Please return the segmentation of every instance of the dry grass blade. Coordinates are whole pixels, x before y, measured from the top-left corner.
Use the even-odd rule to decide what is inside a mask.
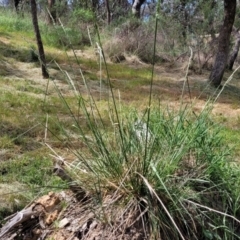
[[[141,174],[137,173],[143,180],[146,185],[148,188],[152,196],[153,194],[157,199],[170,219],[174,226],[178,232],[182,240],[186,240],[185,239],[177,225],[169,212],[157,194],[149,183],[147,179],[143,176]]]
[[[126,179],[128,176],[128,175],[132,169],[137,160],[138,159],[135,159],[130,166],[125,175],[119,184],[119,186],[118,186],[116,191],[115,192],[113,196],[115,197],[119,191],[124,192],[128,192],[128,191],[124,186],[124,184],[123,184]],[[123,188],[124,188],[124,191],[120,189]]]
[[[184,92],[186,83],[187,83],[188,89],[188,91],[190,99],[192,99],[191,94],[189,83],[188,74],[189,76],[189,69],[193,60],[193,51],[191,47],[189,47],[190,51],[190,55],[186,71],[184,83],[182,90],[182,94],[181,99],[183,99]]]

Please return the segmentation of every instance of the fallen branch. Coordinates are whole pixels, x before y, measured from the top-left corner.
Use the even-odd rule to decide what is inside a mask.
[[[68,182],[70,190],[74,193],[75,193],[75,196],[78,201],[85,201],[87,199],[87,195],[85,191],[84,191],[82,187],[75,182],[73,180],[67,173],[66,170],[57,163],[56,163],[54,167],[54,168],[53,172],[59,177],[63,180]]]
[[[16,227],[20,225],[22,223],[32,218],[35,218],[39,216],[42,211],[42,208],[41,210],[37,208],[35,209],[36,204],[33,204],[35,205],[29,207],[26,209],[21,210],[21,211],[16,213],[1,229],[0,232],[0,238],[1,240],[3,236],[10,232]]]

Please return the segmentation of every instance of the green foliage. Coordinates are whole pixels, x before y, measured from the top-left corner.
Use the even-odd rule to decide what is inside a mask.
[[[1,194],[0,201],[1,205],[0,210],[0,220],[10,213],[18,210],[22,208],[38,194],[46,194],[53,189],[55,191],[64,188],[65,183],[57,177],[53,175],[52,170],[52,161],[36,152],[33,154],[25,155],[21,157],[3,162],[0,163],[0,188]]]
[[[89,44],[89,39],[88,41],[87,33],[85,33],[84,29],[74,27],[63,27],[58,25],[54,26],[49,26],[44,23],[46,22],[39,20],[39,25],[42,37],[43,42],[45,46],[59,47],[64,48],[68,48],[71,46],[77,46],[84,45],[85,43]],[[24,18],[20,17],[12,17],[12,11],[6,10],[5,11],[1,11],[0,18],[1,25],[0,28],[4,32],[12,32],[10,33],[19,32],[24,32],[24,37],[27,37],[31,39],[31,47],[30,45],[31,50],[29,53],[29,49],[25,49],[26,53],[23,57],[25,61],[31,61],[36,60],[36,55],[32,51],[32,42],[32,38],[35,42],[35,37],[32,24],[31,16],[26,14]],[[16,52],[21,52],[17,48],[14,53],[16,56]],[[5,51],[12,51],[9,49]],[[26,40],[29,41],[29,39]]]
[[[72,46],[81,45],[82,38],[82,34],[80,30],[77,28],[70,28],[58,26],[44,26],[42,29],[42,37],[44,41],[48,45],[54,47],[59,47],[63,48],[65,47],[67,49]]]
[[[89,9],[77,8],[78,9],[74,9],[72,15],[72,21],[73,25],[75,23],[82,23],[80,22],[90,24],[94,22],[95,16],[94,18],[94,13],[90,10]]]
[[[33,29],[31,19],[30,21],[30,16],[29,14],[24,17],[26,18],[19,17],[17,16],[13,17],[13,12],[9,10],[1,10],[0,19],[1,24],[0,29],[4,30],[4,32],[24,32],[28,35],[31,31],[33,34]]]
[[[1,176],[1,182],[13,182],[17,181],[19,182],[27,185],[37,192],[40,190],[38,188],[34,189],[34,187],[44,187],[44,185],[48,185],[51,186],[51,184],[55,182],[54,178],[51,173],[52,169],[51,170],[52,166],[51,160],[46,158],[47,157],[37,157],[35,158],[26,156],[20,159],[18,159],[6,162],[1,164],[0,168],[5,170],[4,171],[8,173],[6,174]]]
[[[26,192],[26,188],[23,184],[17,183],[19,182],[3,183],[1,181],[0,186],[0,190],[1,194],[0,199],[0,225],[1,223],[1,222],[4,218],[21,209],[26,205],[29,200],[27,195]]]

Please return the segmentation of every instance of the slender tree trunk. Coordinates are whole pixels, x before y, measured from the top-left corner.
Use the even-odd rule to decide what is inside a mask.
[[[142,4],[146,1],[144,0],[136,0],[133,2],[132,9],[132,13],[136,18],[140,18],[141,12],[141,8]]]
[[[180,8],[182,15],[182,24],[183,28],[182,32],[183,40],[183,45],[186,46],[187,44],[187,34],[189,22],[188,17],[189,19],[188,13],[186,9],[186,7],[187,1],[185,0],[181,0],[180,2],[181,6],[180,4]]]
[[[240,33],[238,32],[236,37],[235,44],[233,48],[233,50],[230,56],[228,61],[227,68],[230,70],[234,69],[233,68],[234,63],[238,55],[239,50],[240,46]]]
[[[226,66],[228,58],[229,50],[230,36],[232,31],[232,27],[233,25],[236,12],[236,0],[224,0],[224,22],[219,36],[218,51],[216,56],[214,65],[210,75],[209,80],[212,86],[219,87],[221,83]]]
[[[57,21],[56,22],[57,18],[57,14],[56,9],[55,0],[48,0],[48,24],[51,24],[52,25],[56,23]]]
[[[107,13],[107,20],[108,26],[111,22],[111,15],[109,3],[109,0],[105,0],[105,2]]]
[[[37,9],[36,0],[31,0],[31,5],[32,21],[34,28],[36,38],[39,54],[41,67],[42,69],[42,74],[43,78],[48,78],[49,76],[49,75],[46,68],[46,63],[44,50],[41,38],[41,36],[38,23],[37,13]]]
[[[24,5],[26,4],[25,0],[14,0],[14,4],[16,12],[19,16],[24,17]]]
[[[14,0],[14,4],[16,12],[19,13],[19,6],[20,0]]]

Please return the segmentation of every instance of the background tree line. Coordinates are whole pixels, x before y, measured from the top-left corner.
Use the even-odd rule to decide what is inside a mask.
[[[111,58],[115,61],[121,61],[124,57],[122,53],[133,53],[139,56],[141,60],[151,63],[152,43],[154,30],[153,23],[156,13],[159,21],[157,55],[156,59],[161,62],[176,59],[184,61],[189,55],[189,45],[193,50],[193,70],[199,73],[205,68],[212,70],[209,79],[213,86],[220,86],[223,76],[224,70],[227,68],[232,69],[235,61],[237,57],[240,44],[239,29],[239,18],[240,14],[239,7],[240,1],[223,1],[211,0],[207,1],[201,0],[120,0],[50,0],[46,1],[40,0],[36,4],[36,13],[40,17],[44,19],[49,26],[59,24],[59,18],[65,27],[75,28],[79,28],[82,34],[82,41],[88,42],[89,29],[95,22],[103,29],[107,29],[110,39],[105,48]],[[19,15],[24,15],[24,12],[29,12],[34,0],[3,0],[6,7],[15,9]],[[34,14],[33,8],[31,13]]]

